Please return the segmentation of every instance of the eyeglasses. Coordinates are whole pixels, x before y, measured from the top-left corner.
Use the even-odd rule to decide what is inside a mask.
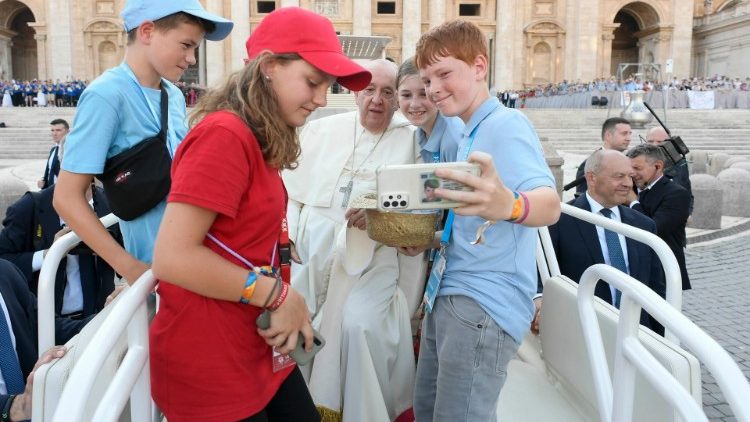
[[[395,98],[395,92],[389,88],[385,88],[380,90],[372,86],[370,86],[361,91],[364,95],[368,97],[372,97],[378,94],[383,100],[389,101]]]

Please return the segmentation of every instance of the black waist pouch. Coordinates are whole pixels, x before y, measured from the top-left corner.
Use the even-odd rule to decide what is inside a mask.
[[[171,180],[170,173],[172,160],[167,145],[168,111],[168,95],[163,85],[161,91],[161,129],[158,135],[144,140],[129,149],[110,158],[106,161],[104,171],[99,177],[103,184],[104,191],[114,214],[123,220],[130,221],[142,215],[154,207],[166,197],[171,187]]]

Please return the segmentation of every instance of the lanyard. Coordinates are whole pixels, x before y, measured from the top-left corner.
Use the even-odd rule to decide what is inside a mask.
[[[448,245],[452,231],[452,227],[455,215],[452,209],[451,209],[448,214],[443,232],[440,243],[443,248]],[[472,148],[476,133],[479,126],[479,122],[471,132],[469,136],[469,141],[468,141],[464,151],[464,155],[461,161],[466,161]]]

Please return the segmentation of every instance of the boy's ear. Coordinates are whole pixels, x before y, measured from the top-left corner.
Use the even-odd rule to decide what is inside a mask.
[[[488,69],[488,60],[484,55],[480,54],[474,60],[474,64],[476,80],[481,81],[485,80],[487,75]]]
[[[138,26],[137,31],[137,36],[138,40],[143,43],[148,45],[151,41],[154,33],[156,30],[155,24],[151,21],[145,21],[140,25]]]

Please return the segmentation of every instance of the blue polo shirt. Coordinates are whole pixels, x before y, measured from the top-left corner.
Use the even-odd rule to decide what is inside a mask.
[[[108,70],[82,92],[72,130],[67,136],[61,168],[72,173],[97,175],[102,173],[106,160],[157,134],[161,128],[160,90],[140,86],[127,63],[123,62],[117,67]],[[131,221],[121,221],[120,226],[126,250],[138,259],[148,263],[152,261],[153,247],[166,204],[166,200],[143,215]],[[185,102],[181,91],[170,82],[164,80],[169,97],[168,146],[172,155],[187,132]]]
[[[485,242],[480,245],[471,245],[477,229],[484,221],[481,217],[456,215],[453,226],[453,232],[447,251],[447,264],[438,296],[463,295],[472,298],[488,313],[499,326],[520,343],[529,329],[534,312],[533,298],[537,287],[537,276],[535,258],[537,229],[506,222],[498,222],[485,232]],[[459,143],[458,161],[462,159],[472,130],[477,129],[471,151],[482,151],[491,155],[500,178],[507,187],[516,191],[528,191],[541,187],[555,187],[554,179],[544,157],[541,144],[531,123],[521,112],[502,106],[496,97],[492,97],[483,103],[466,125]]]
[[[464,124],[459,117],[446,117],[438,113],[430,135],[428,139],[424,130],[420,128],[417,129],[416,134],[420,148],[420,153],[424,163],[434,163],[434,153],[439,152],[440,162],[450,162],[455,161],[458,149],[458,140],[461,139],[464,127]]]

